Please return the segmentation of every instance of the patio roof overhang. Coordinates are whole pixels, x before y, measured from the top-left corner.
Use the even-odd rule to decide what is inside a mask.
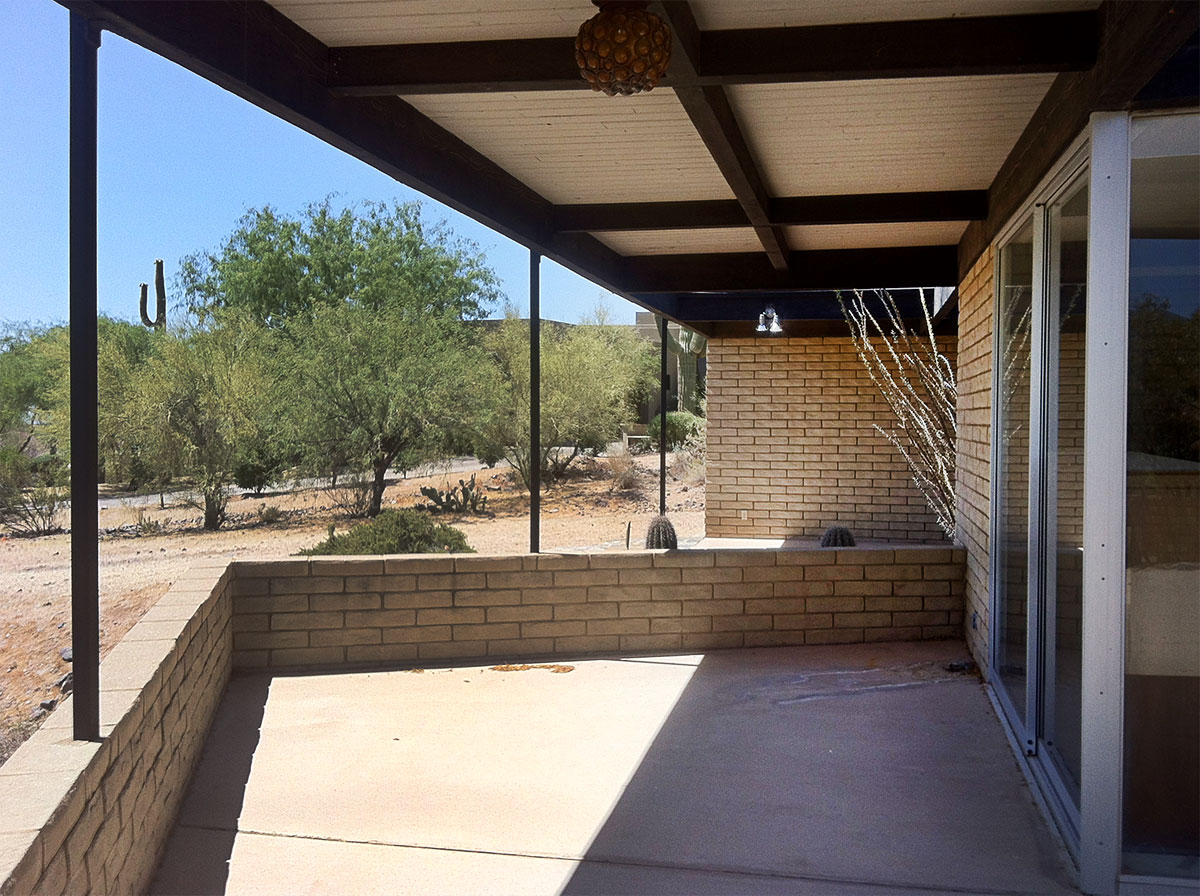
[[[655,92],[616,99],[591,92],[574,71],[572,35],[595,10],[587,0],[421,0],[154,2],[139,0],[59,0],[96,25],[145,46],[620,295],[708,335],[748,334],[767,300],[788,320],[826,322],[838,316],[832,289],[954,286],[1095,110],[1125,109],[1197,29],[1197,4],[1192,2],[1096,2],[1092,0],[935,0],[919,3],[735,4],[704,0],[652,3],[675,35],[671,69]]]

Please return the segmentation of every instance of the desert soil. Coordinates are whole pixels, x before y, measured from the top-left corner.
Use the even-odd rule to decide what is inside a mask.
[[[337,505],[338,493],[325,488],[302,488],[289,491],[231,498],[226,526],[216,533],[202,530],[200,510],[185,503],[136,507],[126,501],[100,511],[101,655],[117,643],[189,565],[213,559],[284,558],[324,540],[330,522],[342,531],[354,524]],[[69,534],[29,538],[5,537],[0,531],[0,763],[36,728],[48,707],[63,697],[57,684],[72,668],[62,654],[71,644]],[[657,456],[636,457],[640,475],[633,488],[616,489],[606,460],[580,459],[563,482],[542,494],[541,549],[624,550],[628,524],[635,549],[643,542],[648,521],[658,509]],[[460,528],[477,553],[524,553],[529,547],[529,496],[505,470],[483,470],[476,481],[487,493],[489,516],[445,515],[439,518]],[[703,535],[705,494],[702,471],[679,462],[668,476],[668,512],[681,539]],[[469,474],[456,473],[394,480],[385,492],[385,506],[400,507],[422,504],[420,486],[447,488]],[[264,523],[259,513],[271,506],[282,514],[277,522]]]

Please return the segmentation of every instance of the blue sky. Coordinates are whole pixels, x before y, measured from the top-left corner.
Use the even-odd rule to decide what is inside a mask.
[[[366,200],[423,200],[428,221],[445,219],[456,234],[477,244],[500,277],[509,300],[528,310],[528,252],[523,247],[418,193],[189,72],[107,32],[99,54],[98,164],[99,172],[99,309],[107,315],[137,320],[138,283],[152,281],[154,258],[165,258],[169,292],[181,256],[219,247],[246,210],[268,205],[291,215],[330,194],[345,205]],[[68,207],[68,13],[51,0],[0,0],[0,179],[0,322],[53,322],[67,319]],[[545,318],[575,321],[604,299],[618,322],[632,322],[636,307],[550,262],[542,261],[542,313]]]

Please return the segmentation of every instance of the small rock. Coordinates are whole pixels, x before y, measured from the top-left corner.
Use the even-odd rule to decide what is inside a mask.
[[[973,661],[967,660],[948,663],[943,667],[945,672],[956,673],[970,673],[974,672],[976,667]]]
[[[73,662],[73,650],[70,646],[60,651],[60,655],[63,661],[68,662]]]
[[[31,721],[37,721],[42,719],[48,715],[49,711],[44,708],[40,708],[34,711],[31,716]]]
[[[40,708],[48,712],[53,710],[57,704],[57,698],[50,698],[52,699],[45,700],[40,703]]]
[[[57,681],[56,681],[55,685],[60,691],[64,695],[70,694],[73,690],[73,672],[68,672]]]

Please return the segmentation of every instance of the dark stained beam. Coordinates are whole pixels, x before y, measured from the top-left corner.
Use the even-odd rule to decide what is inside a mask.
[[[1142,89],[1192,36],[1200,25],[1200,5],[1193,0],[1141,0],[1135,2],[1107,0],[1098,10],[1097,62],[1089,71],[1059,74],[989,187],[989,213],[986,220],[970,223],[959,245],[959,283],[964,279],[1005,224],[1088,124],[1091,112],[1129,109]]]
[[[1096,61],[1097,15],[1090,11],[1045,14],[699,32],[691,68],[672,65],[662,85],[674,88],[715,86],[725,84],[806,82],[836,80],[989,75],[1086,70]],[[347,47],[331,48],[329,86],[336,91],[358,95],[534,90],[589,89],[574,64],[574,37]]]
[[[755,337],[758,316],[768,304],[774,308],[784,329],[784,336],[845,336],[847,327],[835,289],[797,292],[780,292],[767,295],[747,293],[712,294],[657,294],[645,297],[662,303],[673,318],[711,338],[736,338]],[[929,290],[894,288],[888,290],[900,309],[902,319],[914,326],[923,329],[922,292],[927,303],[934,298]],[[886,315],[882,302],[873,290],[865,290],[864,297],[868,307]],[[956,320],[934,324],[938,335],[953,335],[956,331]]]
[[[346,97],[328,89],[328,47],[262,0],[178,0],[168,3],[145,0],[59,0],[61,5],[190,70],[431,197],[471,217],[611,290],[620,294],[621,257],[586,233],[557,238],[552,228],[552,204],[463,141],[396,97]]]
[[[1095,63],[1097,20],[1093,11],[1042,14],[862,23],[803,27],[712,31],[701,34],[700,70],[702,77],[720,83],[768,83],[953,76],[973,76],[1085,70]]]
[[[655,293],[693,293],[764,292],[820,289],[928,287],[954,284],[956,275],[956,246],[926,246],[790,252],[788,270],[777,270],[762,255],[755,253],[637,256],[626,259],[623,279],[627,292],[644,301]]]
[[[746,142],[724,89],[720,86],[677,87],[674,92],[730,187],[775,270],[786,270],[790,249],[782,229],[771,224],[769,216],[769,196],[755,160]],[[700,49],[700,32],[687,0],[665,0],[652,3],[650,7],[666,21],[673,34],[672,51],[669,69],[684,77],[695,78]]]
[[[329,85],[332,90],[348,95],[380,95],[537,90],[591,89],[581,76],[575,60],[574,37],[342,47],[331,48],[329,52]]]
[[[769,221],[776,226],[983,220],[987,215],[987,191],[916,192],[775,198],[768,200]],[[561,232],[627,231],[737,227],[749,226],[748,218],[737,200],[699,200],[697,201],[561,205],[554,208],[554,228]]]

